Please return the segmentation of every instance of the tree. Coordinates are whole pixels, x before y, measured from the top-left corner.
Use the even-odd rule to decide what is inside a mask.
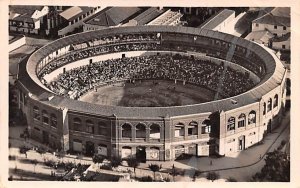
[[[39,162],[35,159],[33,160],[31,160],[31,162],[34,166],[34,175],[35,173],[35,168],[38,163]]]
[[[289,182],[290,180],[290,159],[287,153],[277,150],[272,151],[274,152],[269,152],[266,154],[265,163],[266,163],[262,169],[261,168],[261,172],[256,173],[252,178],[253,181],[263,181],[282,182]]]
[[[27,152],[31,149],[25,146],[21,146],[19,149],[20,154],[25,154],[26,159],[27,157]]]
[[[102,163],[104,161],[105,157],[104,156],[95,154],[92,159],[94,163]]]
[[[154,176],[154,182],[155,180],[155,173],[160,170],[160,166],[156,164],[151,164],[148,166],[151,171],[153,172]]]
[[[140,162],[134,157],[132,156],[127,159],[128,166],[132,167],[134,170],[135,178],[136,176],[136,169],[140,164]]]
[[[114,156],[111,158],[111,166],[113,167],[117,167],[122,163],[122,159],[120,157]]]
[[[214,172],[208,172],[207,176],[206,176],[208,180],[211,180],[212,182],[218,179],[220,178],[218,177],[220,177],[218,173]]]
[[[44,156],[42,155],[46,153],[46,149],[42,147],[38,147],[36,151],[42,156]]]

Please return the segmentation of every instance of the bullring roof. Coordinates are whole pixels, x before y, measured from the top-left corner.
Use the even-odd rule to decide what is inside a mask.
[[[203,29],[186,27],[158,26],[140,26],[134,27],[111,28],[102,30],[92,31],[71,35],[57,40],[41,48],[31,55],[27,63],[25,74],[29,74],[26,80],[21,80],[25,87],[29,86],[32,93],[36,95],[36,98],[40,100],[48,96],[55,96],[51,101],[43,101],[45,104],[62,108],[67,108],[73,111],[95,114],[100,114],[106,116],[110,116],[114,114],[119,117],[147,117],[176,116],[188,114],[195,114],[220,110],[227,111],[238,107],[257,102],[268,92],[272,90],[281,83],[285,73],[285,70],[282,64],[270,50],[262,46],[238,37],[215,31]],[[200,104],[171,107],[131,107],[109,106],[98,105],[65,98],[52,93],[41,83],[36,74],[36,69],[38,62],[48,54],[70,44],[81,43],[101,36],[118,34],[135,33],[160,33],[162,32],[170,33],[170,32],[204,36],[218,39],[229,42],[233,42],[250,50],[255,52],[264,62],[266,66],[266,75],[258,86],[240,95],[225,99]],[[233,104],[232,100],[237,101],[237,104]]]

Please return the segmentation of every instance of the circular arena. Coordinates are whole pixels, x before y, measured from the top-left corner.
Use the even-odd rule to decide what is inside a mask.
[[[130,27],[112,28],[75,34],[57,40],[37,50],[25,61],[20,64],[18,84],[19,91],[18,100],[20,108],[25,115],[31,137],[55,149],[86,154],[90,156],[97,154],[109,157],[118,156],[124,159],[134,155],[142,161],[151,160],[167,161],[193,155],[198,156],[219,155],[223,156],[246,149],[259,142],[279,124],[285,104],[286,93],[285,88],[286,69],[271,50],[250,41],[224,33],[203,29],[184,27],[162,26],[138,26]]]

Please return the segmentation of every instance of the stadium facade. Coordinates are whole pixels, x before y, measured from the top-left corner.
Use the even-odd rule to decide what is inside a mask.
[[[24,62],[19,65],[19,77],[17,83],[19,89],[18,98],[19,107],[26,117],[31,138],[35,139],[52,147],[68,151],[80,152],[90,155],[97,153],[108,157],[113,156],[119,156],[123,158],[133,155],[146,160],[159,160],[164,161],[173,160],[184,154],[203,156],[214,154],[225,155],[246,149],[260,142],[266,134],[270,132],[279,125],[285,105],[286,94],[285,83],[287,71],[278,58],[270,50],[263,46],[241,38],[215,31],[197,28],[162,26],[138,26],[132,27],[112,28],[75,34],[57,40],[37,50]],[[256,82],[255,87],[239,95],[204,103],[191,105],[164,107],[131,107],[98,105],[80,101],[58,95],[43,84],[40,78],[47,65],[63,61],[68,55],[85,51],[90,51],[100,46],[115,46],[134,44],[136,45],[153,44],[160,48],[141,50],[137,48],[129,51],[122,48],[112,52],[106,52],[89,56],[84,55],[62,64],[56,70],[64,71],[76,63],[88,64],[104,58],[119,58],[150,53],[180,53],[189,56],[195,56],[227,62],[229,66],[238,67],[251,75]]]

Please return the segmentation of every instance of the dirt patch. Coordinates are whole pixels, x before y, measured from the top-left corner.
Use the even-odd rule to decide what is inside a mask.
[[[122,106],[133,107],[155,107],[176,106],[196,104],[212,101],[216,92],[195,85],[189,84],[183,85],[183,83],[181,82],[174,83],[174,81],[160,80],[144,80],[142,81],[136,81],[135,84],[131,83],[120,83],[112,85],[104,86],[97,89],[97,91],[92,91],[81,97],[80,100],[87,102],[104,105]]]

